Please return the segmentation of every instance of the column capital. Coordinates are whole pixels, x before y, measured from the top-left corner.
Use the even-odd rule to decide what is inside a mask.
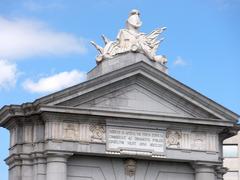
[[[228,168],[224,167],[221,165],[220,165],[216,167],[216,171],[217,177],[218,180],[223,180],[223,176],[226,172],[227,174]]]
[[[224,166],[220,165],[216,167],[216,171],[222,173],[223,174],[227,173],[228,169],[227,167],[222,167]]]
[[[194,161],[196,162],[192,162],[191,164],[193,168],[194,168],[196,173],[198,172],[201,173],[214,173],[216,168],[216,167],[220,166],[220,163],[216,162],[210,162],[198,161]]]
[[[193,161],[195,162],[191,162],[191,164],[194,168],[197,167],[195,168],[202,167],[215,167],[222,166],[222,162],[216,162],[202,161]]]
[[[221,163],[215,162],[207,162],[201,161],[197,161],[192,163],[192,166],[195,170],[195,180],[215,180],[216,175],[216,171],[215,170],[216,166],[220,164]]]
[[[66,163],[68,158],[69,157],[73,155],[73,153],[66,152],[56,151],[48,151],[46,152],[45,153],[46,159],[48,163],[53,162],[59,162]]]

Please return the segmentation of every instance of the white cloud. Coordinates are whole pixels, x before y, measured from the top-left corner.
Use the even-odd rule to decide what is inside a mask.
[[[48,27],[44,23],[37,21],[21,19],[7,19],[0,16],[0,57],[6,59],[16,59],[42,55],[59,55],[73,53],[83,53],[86,51],[85,46],[82,39],[74,36],[68,33],[54,31]]]
[[[33,82],[33,81],[29,79],[24,82],[23,85],[24,89],[33,93],[46,93],[53,92],[72,86],[85,80],[86,76],[86,73],[75,70],[73,70],[69,72],[62,72],[51,76],[40,78],[37,82]]]
[[[179,56],[178,56],[174,62],[173,63],[174,66],[186,66],[187,65],[186,61]]]
[[[7,89],[11,87],[14,87],[16,82],[17,76],[17,69],[16,64],[11,63],[6,60],[0,60],[0,89]]]

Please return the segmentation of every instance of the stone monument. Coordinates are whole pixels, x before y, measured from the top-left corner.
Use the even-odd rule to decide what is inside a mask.
[[[167,60],[165,56],[158,55],[157,57],[156,53],[157,49],[159,46],[161,41],[163,41],[163,37],[161,40],[157,40],[157,38],[166,28],[167,27],[160,28],[153,31],[149,34],[147,34],[139,32],[139,28],[141,27],[142,23],[140,19],[140,12],[137,10],[132,10],[130,13],[129,17],[126,22],[126,29],[121,29],[118,34],[117,36],[117,40],[115,41],[111,41],[107,39],[104,35],[102,35],[105,45],[103,48],[96,44],[95,42],[91,41],[91,42],[96,48],[98,50],[100,54],[98,55],[96,59],[97,63],[99,63],[105,59],[110,58],[112,58],[117,55],[120,54],[128,52],[139,52],[145,54],[150,60],[159,62],[163,64],[164,64],[168,61]]]
[[[156,38],[165,28],[158,29],[149,34],[140,33],[138,29],[142,24],[139,18],[139,11],[133,10],[128,18],[126,29],[120,30],[116,41],[111,41],[104,37],[105,47],[101,47],[93,43],[100,53],[97,58],[97,66],[88,73],[88,80],[80,84],[49,95],[28,103],[4,106],[0,111],[0,126],[7,128],[10,132],[10,140],[9,155],[6,160],[9,167],[9,180],[85,180],[89,179],[98,180],[177,180],[221,180],[224,170],[222,163],[222,140],[232,136],[237,132],[236,122],[240,116],[197,92],[169,76],[166,72],[166,56],[156,56],[156,50],[160,43]]]

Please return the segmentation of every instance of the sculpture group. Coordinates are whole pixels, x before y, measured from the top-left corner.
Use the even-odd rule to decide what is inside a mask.
[[[127,20],[126,25],[126,29],[121,29],[119,32],[115,41],[112,41],[102,35],[103,40],[105,44],[104,48],[100,46],[95,43],[96,42],[91,41],[91,42],[96,48],[99,52],[100,53],[97,57],[96,59],[97,63],[101,62],[105,59],[113,58],[115,55],[127,52],[137,52],[145,54],[147,57],[153,61],[159,62],[164,65],[167,61],[166,57],[163,55],[156,55],[156,52],[160,44],[163,40],[163,38],[159,39],[158,41],[158,37],[166,28],[167,27],[160,28],[155,30],[148,34],[143,33],[139,31],[140,26],[141,28],[142,23],[140,19],[140,14],[138,10],[132,10]]]

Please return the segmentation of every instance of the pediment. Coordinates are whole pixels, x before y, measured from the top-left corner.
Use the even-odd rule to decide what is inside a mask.
[[[65,106],[77,108],[81,108],[91,110],[122,112],[142,114],[156,115],[176,117],[201,118],[206,118],[217,119],[219,118],[201,108],[196,105],[190,101],[185,99],[161,85],[157,84],[145,77],[137,75],[132,77],[127,78],[97,89],[88,93],[76,96],[67,100],[53,105],[58,106]]]
[[[220,105],[183,84],[148,64],[144,62],[139,62],[123,68],[89,80],[83,83],[56,93],[40,99],[35,102],[37,104],[41,103],[47,105],[61,108],[68,107],[73,108],[76,110],[85,110],[89,113],[96,111],[103,114],[106,112],[110,113],[130,113],[141,114],[141,116],[145,116],[145,114],[152,115],[156,117],[159,115],[165,116],[186,117],[213,121],[217,120],[235,122],[238,117],[238,115]]]
[[[84,103],[77,106],[78,107],[93,109],[101,109],[130,112],[152,114],[159,114],[169,116],[194,117],[188,113],[185,112],[179,108],[170,103],[153,93],[138,85],[132,85],[125,88],[118,90],[114,91],[110,93],[100,97],[96,97],[96,98]]]

